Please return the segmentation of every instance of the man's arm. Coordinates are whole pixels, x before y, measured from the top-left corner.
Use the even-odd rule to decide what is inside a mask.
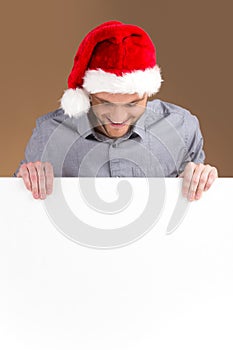
[[[25,157],[20,163],[17,169],[13,175],[15,177],[22,177],[26,188],[31,191],[35,199],[45,199],[47,195],[51,194],[53,189],[53,180],[54,176],[52,164],[48,162],[42,162],[40,161],[43,149],[44,142],[44,138],[43,131],[40,126],[41,118],[36,121],[36,126],[33,130],[32,136],[26,146],[25,153]]]
[[[187,199],[191,201],[200,199],[202,195],[203,191],[207,191],[211,186],[214,181],[218,176],[218,172],[216,168],[208,164],[204,164],[205,157],[205,153],[203,149],[203,137],[200,129],[200,125],[198,120],[196,116],[192,116],[191,123],[192,127],[188,126],[188,121],[186,118],[186,142],[188,150],[187,156],[180,168],[179,177],[183,178],[182,191],[183,196],[189,198]]]

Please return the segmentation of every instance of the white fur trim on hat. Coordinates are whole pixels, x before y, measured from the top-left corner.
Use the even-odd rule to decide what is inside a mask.
[[[82,113],[87,113],[90,107],[90,102],[89,97],[85,90],[80,88],[75,88],[77,89],[67,89],[64,93],[61,99],[61,106],[66,114],[70,116],[71,117],[75,117],[75,118],[79,117]]]
[[[161,86],[162,80],[160,72],[160,69],[157,64],[154,68],[148,68],[144,70],[136,70],[132,72],[128,73],[124,73],[122,76],[118,76],[115,74],[103,71],[102,69],[92,70],[87,70],[84,77],[84,81],[83,86],[89,93],[93,93],[104,92],[113,93],[132,94],[137,93],[141,96],[146,93],[150,96],[158,92]]]

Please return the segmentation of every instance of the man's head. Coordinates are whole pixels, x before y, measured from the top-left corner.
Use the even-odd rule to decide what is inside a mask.
[[[105,92],[100,93],[92,94],[90,96],[92,108],[97,120],[97,124],[96,129],[100,132],[111,138],[117,138],[122,136],[126,134],[131,126],[133,124],[138,120],[143,113],[147,102],[147,93],[140,97],[138,93],[130,94],[118,94],[120,93],[113,94]]]
[[[68,79],[68,85],[69,89],[64,92],[61,101],[61,106],[65,112],[71,117],[78,117],[80,114],[87,113],[90,107],[90,96],[106,93],[125,99],[126,95],[151,96],[159,91],[162,80],[159,67],[156,63],[156,53],[154,45],[148,34],[141,28],[137,26],[116,21],[109,21],[98,26],[88,33],[81,43],[75,56],[74,64]],[[125,102],[122,100],[117,102]]]

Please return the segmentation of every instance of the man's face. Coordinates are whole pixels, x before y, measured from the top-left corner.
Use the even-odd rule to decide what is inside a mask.
[[[100,92],[102,93],[91,94],[91,102],[94,113],[97,119],[97,123],[98,125],[94,128],[98,131],[111,138],[118,138],[126,134],[132,124],[136,122],[144,112],[147,101],[147,96],[145,93],[141,98],[137,93],[133,94],[113,94],[105,92]]]

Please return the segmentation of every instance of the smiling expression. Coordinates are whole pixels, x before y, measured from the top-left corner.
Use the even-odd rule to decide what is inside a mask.
[[[133,124],[138,120],[143,113],[144,113],[147,101],[147,96],[145,93],[141,98],[137,93],[133,94],[113,94],[105,92],[93,94],[90,95],[92,107],[94,114],[96,118],[97,125],[94,129],[99,132],[111,138],[117,138],[122,136],[126,134],[131,126]]]

